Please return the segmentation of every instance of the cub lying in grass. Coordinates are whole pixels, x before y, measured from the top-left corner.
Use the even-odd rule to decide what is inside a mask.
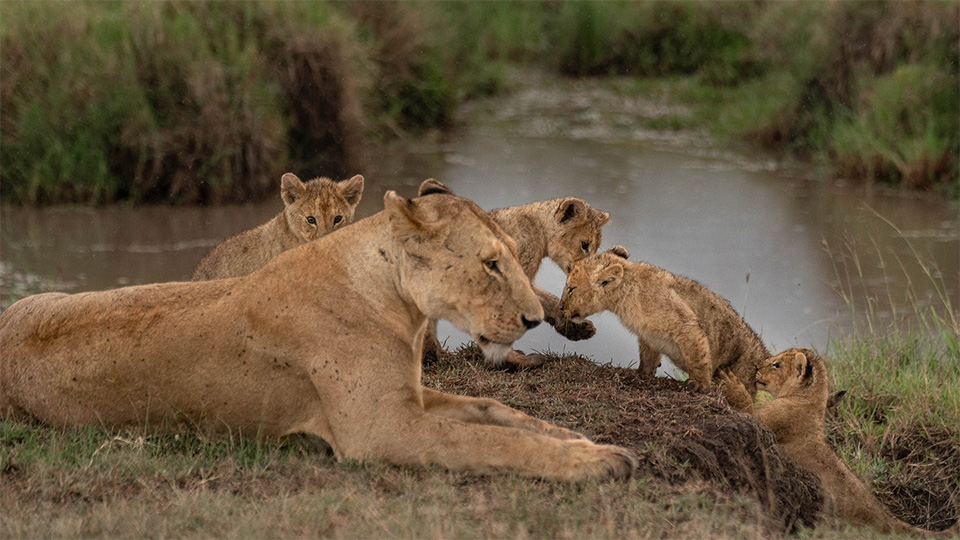
[[[588,339],[594,335],[595,327],[588,321],[575,323],[561,313],[558,297],[532,284],[543,260],[549,256],[565,273],[569,272],[572,263],[585,257],[595,254],[601,242],[602,228],[610,219],[610,214],[591,207],[582,199],[568,197],[489,211],[488,216],[516,241],[520,262],[524,272],[529,279],[544,311],[544,320],[553,326],[558,333],[571,340]],[[542,363],[542,356],[511,350],[505,361],[511,367],[532,367]],[[429,325],[424,347],[425,355],[437,355],[441,348],[436,336],[436,319]],[[441,184],[431,179],[421,183],[419,191],[420,196],[443,191],[436,186]],[[485,356],[485,362],[488,366],[497,367],[503,363]]]
[[[774,399],[764,404],[760,411],[755,413],[753,396],[748,393],[738,378],[723,374],[721,388],[731,405],[752,415],[774,432],[779,448],[802,467],[816,474],[820,479],[826,492],[830,495],[838,515],[852,525],[869,526],[883,533],[897,532],[951,537],[960,533],[960,522],[946,531],[935,532],[918,529],[896,518],[875,498],[871,492],[837,456],[827,442],[825,431],[825,413],[828,401],[827,371],[823,360],[810,349],[789,349],[764,361],[755,376],[760,389],[770,392]]]
[[[760,363],[770,355],[758,336],[726,300],[695,281],[674,275],[658,267],[645,263],[628,261],[628,252],[622,247],[618,246],[573,264],[561,300],[562,311],[575,322],[597,312],[608,310],[616,314],[624,325],[638,337],[641,364],[639,368],[644,374],[652,376],[659,364],[661,354],[665,354],[679,367],[689,374],[690,381],[703,390],[708,390],[718,369],[731,370],[754,395],[756,391],[754,376]]]
[[[192,275],[194,281],[219,279],[244,276],[260,268],[273,258],[283,252],[329,233],[351,222],[364,187],[364,179],[360,174],[340,183],[322,177],[303,182],[293,173],[285,173],[281,179],[281,196],[285,206],[283,211],[266,223],[230,238],[218,245],[202,259]]]

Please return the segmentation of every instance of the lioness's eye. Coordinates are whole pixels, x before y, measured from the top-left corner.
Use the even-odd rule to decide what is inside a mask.
[[[307,216],[306,220],[309,224],[314,225],[316,225],[316,220],[314,216]]]
[[[491,260],[487,260],[483,263],[489,272],[500,273],[497,263],[496,258]]]
[[[590,247],[590,243],[588,242],[582,241],[581,243],[581,247],[584,252],[589,252]]]
[[[772,364],[772,367],[776,369],[779,369],[780,365],[780,363],[778,362],[776,362]]]
[[[337,216],[335,216],[333,220],[333,224],[335,225],[343,221],[343,217],[339,215]]]

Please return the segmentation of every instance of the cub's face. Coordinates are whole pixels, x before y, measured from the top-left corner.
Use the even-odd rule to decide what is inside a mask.
[[[554,219],[547,231],[547,246],[548,256],[568,275],[574,262],[595,254],[601,242],[602,226],[609,222],[610,217],[608,213],[592,208],[585,202],[573,197],[560,200],[554,215]]]
[[[305,243],[325,235],[352,222],[356,207],[361,198],[365,180],[359,174],[343,182],[334,182],[327,178],[318,178],[304,182],[291,173],[287,173],[282,177],[281,188],[281,195],[285,205],[285,212],[290,229]]]
[[[609,309],[617,298],[624,271],[625,257],[612,252],[623,249],[618,247],[612,250],[591,256],[573,263],[561,299],[561,309],[565,315],[575,322],[581,322],[588,316]]]
[[[436,183],[429,195],[407,200],[389,191],[385,196],[385,206],[390,218],[391,229],[395,240],[400,246],[401,287],[426,317],[446,319],[460,330],[469,334],[483,351],[486,359],[493,364],[501,363],[511,349],[511,344],[543,319],[543,311],[518,260],[514,242],[478,207],[470,201],[454,196],[442,184]]]
[[[769,392],[774,398],[787,393],[800,387],[804,380],[810,377],[812,368],[809,360],[814,354],[811,350],[792,348],[765,360],[758,369],[756,377],[758,389]]]

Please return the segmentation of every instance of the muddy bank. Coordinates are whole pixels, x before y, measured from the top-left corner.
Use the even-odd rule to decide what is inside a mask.
[[[540,369],[512,373],[486,370],[476,348],[466,347],[424,367],[424,385],[444,391],[493,398],[531,414],[581,432],[598,442],[629,447],[640,457],[640,475],[664,480],[672,484],[705,480],[721,492],[752,497],[758,500],[771,530],[790,531],[801,525],[814,526],[830,514],[819,480],[777,451],[772,433],[751,418],[734,412],[718,397],[693,392],[682,382],[661,378],[650,381],[640,378],[636,370],[598,365],[582,357],[571,355],[553,357]],[[901,445],[900,452],[886,447],[879,458],[896,457],[925,472],[929,482],[906,470],[897,485],[881,486],[877,495],[904,520],[924,528],[940,529],[953,521],[950,488],[940,479],[953,473],[952,466],[938,451],[933,462],[920,452],[905,452]],[[949,440],[928,441],[927,448],[940,449],[953,445]]]

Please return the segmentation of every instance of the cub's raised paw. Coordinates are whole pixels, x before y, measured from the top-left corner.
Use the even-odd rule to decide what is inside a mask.
[[[567,319],[562,319],[556,323],[555,328],[561,335],[570,340],[575,341],[584,340],[593,337],[596,333],[596,329],[593,323],[589,321],[585,321],[581,323],[577,323]]]

